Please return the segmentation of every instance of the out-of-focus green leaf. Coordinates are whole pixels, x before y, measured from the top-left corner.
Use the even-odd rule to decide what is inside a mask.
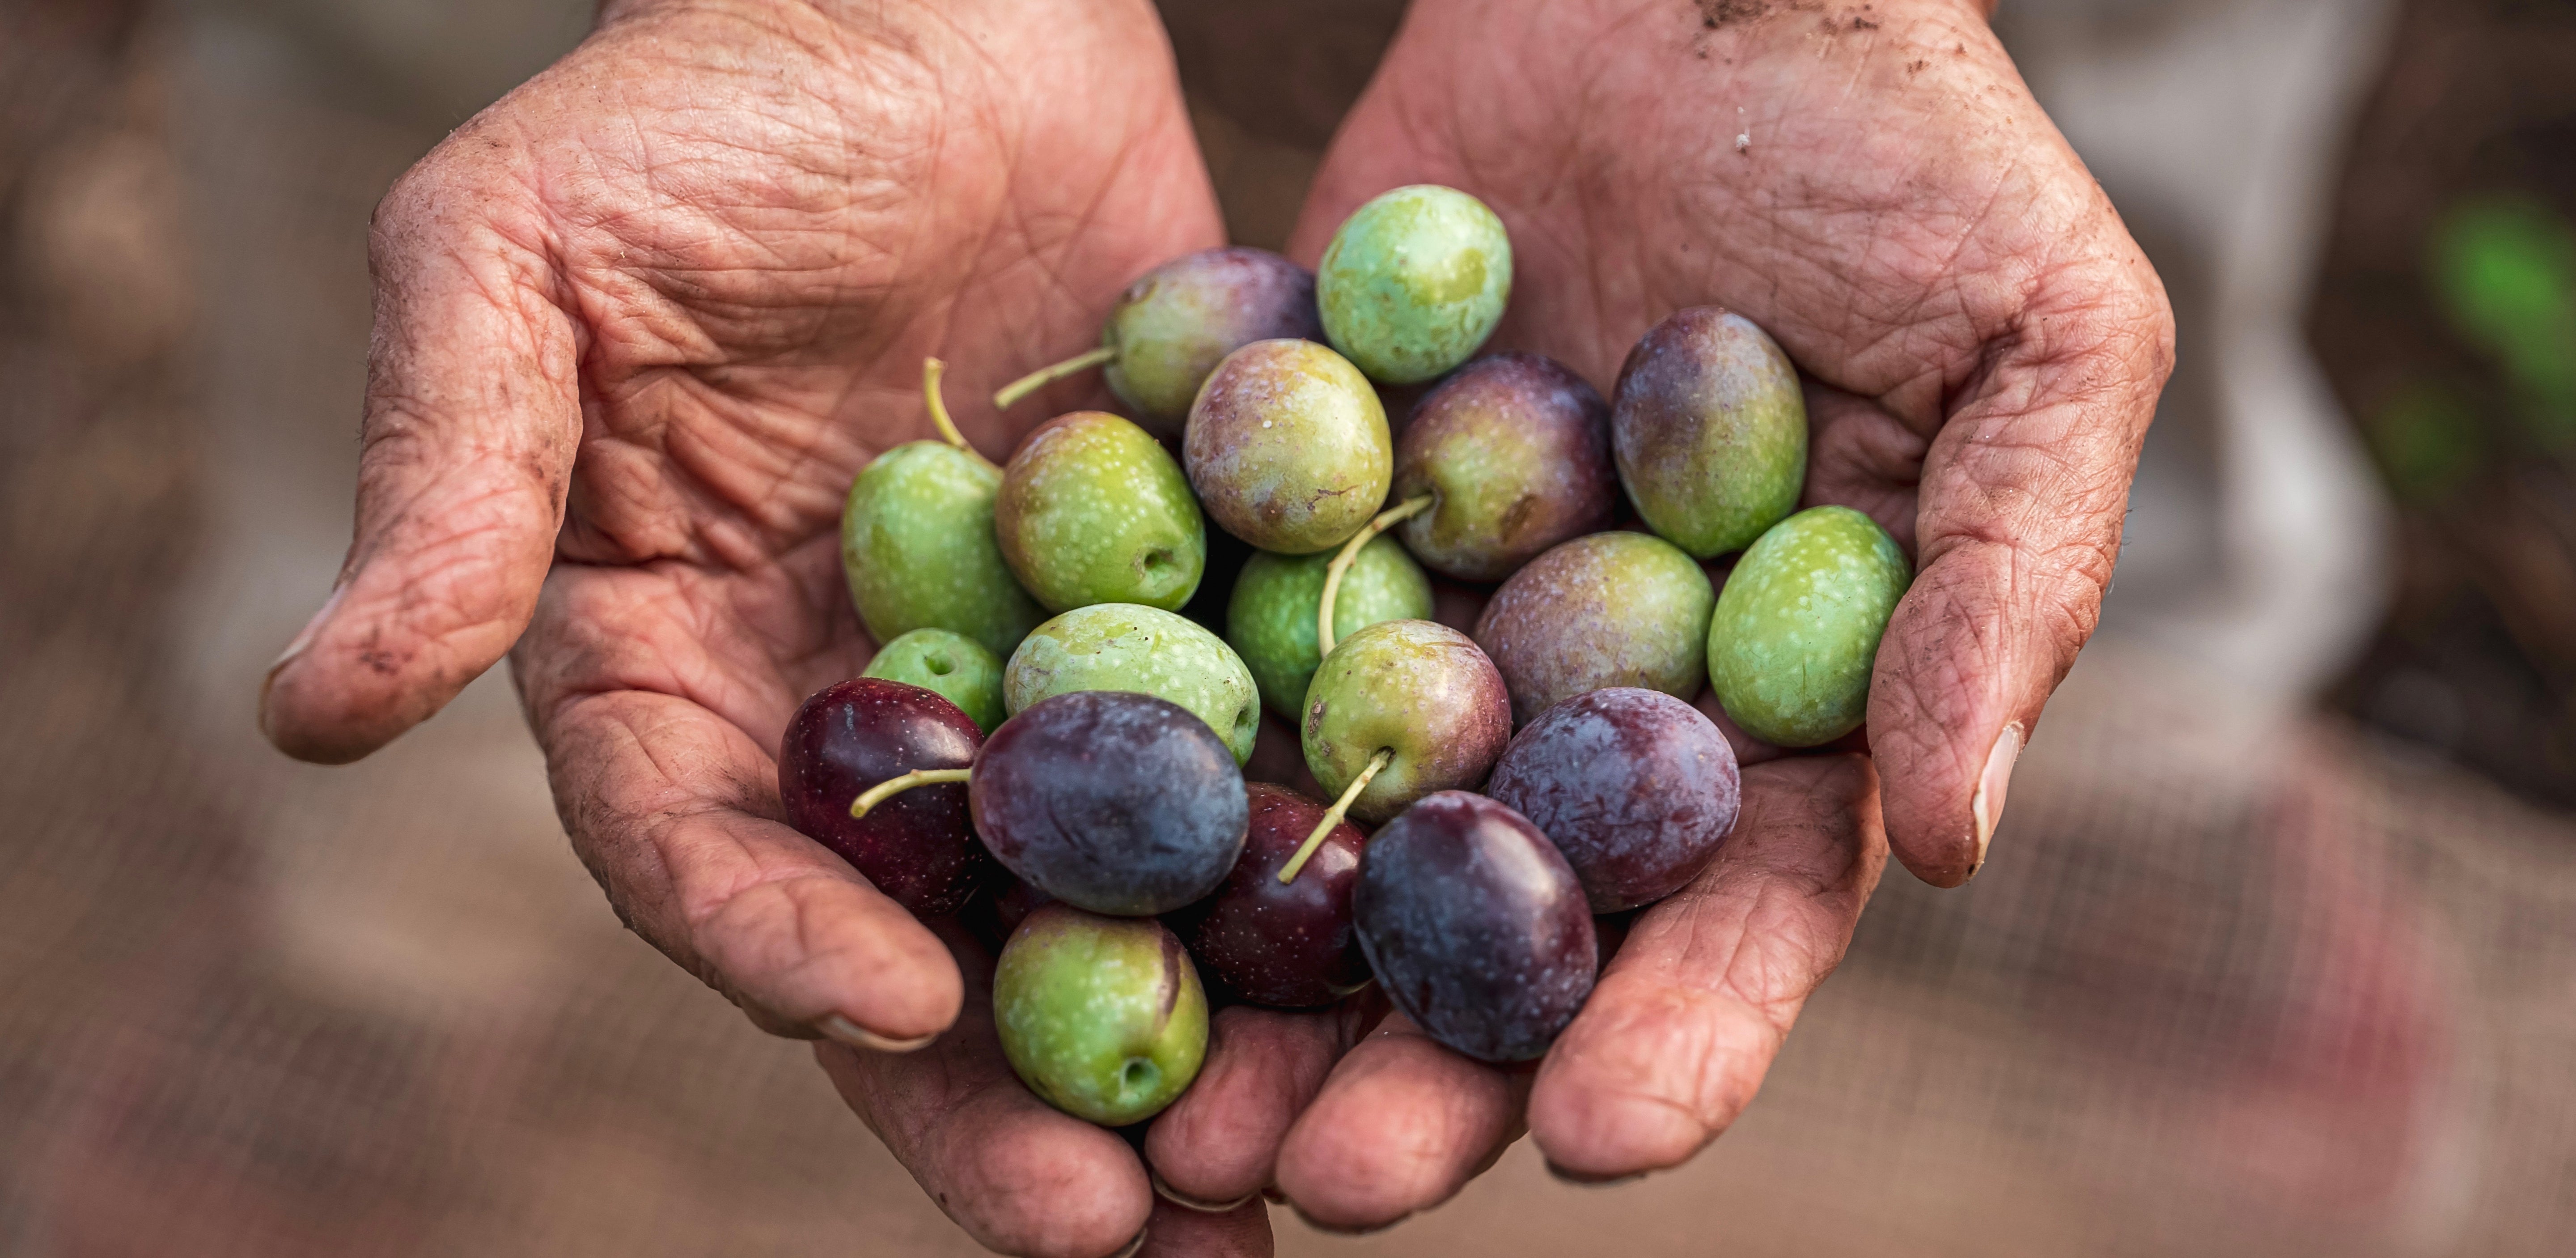
[[[2457,333],[2498,360],[2510,380],[2534,438],[2552,450],[2576,447],[2576,229],[2546,207],[2517,198],[2486,198],[2457,204],[2437,225],[2432,242],[2431,276]]]
[[[2432,381],[2418,381],[2396,392],[2373,413],[2366,426],[2371,447],[2394,492],[2404,501],[2421,504],[2436,501],[2455,491],[2476,469],[2484,456],[2484,442],[2473,406],[2454,389]]]

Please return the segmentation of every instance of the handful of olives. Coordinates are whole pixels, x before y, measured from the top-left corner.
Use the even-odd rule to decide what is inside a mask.
[[[944,439],[894,447],[852,484],[841,539],[851,598],[880,651],[865,675],[816,693],[791,720],[778,765],[788,817],[916,915],[954,914],[982,893],[1006,932],[993,990],[1004,1053],[1037,1096],[1106,1126],[1148,1119],[1187,1091],[1205,1054],[1210,999],[1310,1008],[1379,982],[1394,1005],[1449,1048],[1492,1062],[1537,1058],[1584,1006],[1599,965],[1593,914],[1631,911],[1684,888],[1715,858],[1739,811],[1736,753],[1694,700],[1706,685],[1741,728],[1780,746],[1822,745],[1860,725],[1876,646],[1912,575],[1903,553],[1867,515],[1834,506],[1799,512],[1808,437],[1797,370],[1761,328],[1715,307],[1678,311],[1640,340],[1607,399],[1568,368],[1532,353],[1474,356],[1502,319],[1513,277],[1503,221],[1467,193],[1424,184],[1386,192],[1346,220],[1313,276],[1278,255],[1232,247],[1168,261],[1131,285],[1104,321],[1101,344],[1005,387],[997,407],[1094,366],[1126,412],[1072,411],[1038,425],[1000,466],[967,446],[945,413],[936,360],[925,369],[925,409]],[[1243,778],[1265,707],[1294,726],[1306,764],[1330,801]],[[1433,621],[1432,575],[1496,587],[1471,636]],[[1393,429],[1377,387],[1429,383],[1406,425]],[[1207,580],[1223,633],[1181,615]],[[1211,566],[1210,521],[1251,555]],[[1701,562],[1740,550],[1744,555],[1716,586]],[[1612,529],[1623,491],[1642,529]]]

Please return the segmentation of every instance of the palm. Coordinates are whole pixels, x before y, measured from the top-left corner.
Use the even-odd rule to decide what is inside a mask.
[[[856,672],[869,654],[838,572],[835,522],[851,477],[881,448],[929,432],[918,387],[925,355],[954,360],[949,393],[966,433],[998,456],[1013,434],[979,399],[996,383],[1086,342],[1123,284],[1163,258],[1219,243],[1222,228],[1156,21],[1142,2],[1001,0],[873,4],[617,2],[585,46],[462,129],[393,190],[377,219],[378,320],[356,539],[333,600],[271,676],[261,720],[281,746],[308,759],[352,760],[416,723],[507,648],[569,832],[627,923],[775,1032],[870,1042],[912,1039],[950,1026],[969,986],[947,944],[781,820],[772,755],[789,714],[808,692]],[[1103,1250],[1132,1234],[1150,1199],[1140,1168],[1117,1138],[1047,1112],[996,1070],[986,1033],[949,1074],[966,1092],[913,1089],[904,1112],[858,1103],[928,1183],[986,1164],[942,1108],[968,1103],[1003,1145],[1055,1153],[1068,1197],[938,1190],[980,1238],[1017,1247],[1014,1232],[1083,1237],[1087,1209]]]
[[[534,170],[523,212],[545,241],[578,339],[584,421],[555,568],[535,622],[514,653],[523,692],[553,766],[559,797],[607,810],[571,827],[587,858],[611,885],[666,878],[679,920],[650,935],[782,1026],[812,1019],[793,994],[756,992],[759,951],[795,940],[811,970],[846,936],[849,962],[872,969],[888,947],[887,904],[771,823],[769,752],[798,700],[857,669],[868,653],[837,579],[833,527],[850,478],[880,448],[927,431],[917,383],[925,354],[958,357],[961,396],[1089,335],[1103,297],[1160,257],[1211,242],[1216,214],[1175,100],[1081,82],[1086,65],[1134,64],[1158,37],[1149,23],[1066,25],[1043,57],[985,46],[963,57],[927,41],[902,54],[878,34],[792,14],[776,18],[793,39],[720,43],[695,15],[614,27],[475,129],[542,137],[509,158]],[[967,406],[969,430],[1004,449],[997,416]],[[997,65],[1054,65],[1062,77],[998,74]],[[919,960],[928,936],[893,931]],[[1099,110],[1062,109],[1064,99],[1105,101]]]
[[[1880,777],[1856,756],[1799,759],[1747,769],[1744,818],[1719,863],[1688,891],[1645,914],[1532,1082],[1435,1049],[1399,1020],[1313,1080],[1277,1157],[1277,1182],[1312,1218],[1343,1226],[1376,1226],[1453,1193],[1525,1120],[1554,1165],[1586,1178],[1672,1166],[1726,1126],[1753,1094],[1805,997],[1838,961],[1891,840],[1917,874],[1950,886],[1980,862],[2001,786],[1986,798],[1988,751],[2024,730],[2088,631],[2115,550],[2127,479],[2171,351],[2160,289],[2104,199],[2026,92],[1969,0],[1905,0],[1844,12],[1803,5],[1683,5],[1644,0],[1421,0],[1329,153],[1290,250],[1311,260],[1352,207],[1400,183],[1443,182],[1479,195],[1503,217],[1515,243],[1515,292],[1495,346],[1543,351],[1607,386],[1637,336],[1675,308],[1716,303],[1740,311],[1775,335],[1807,378],[1813,445],[1806,499],[1868,510],[1919,558],[1920,576],[1880,650],[1867,732]]]

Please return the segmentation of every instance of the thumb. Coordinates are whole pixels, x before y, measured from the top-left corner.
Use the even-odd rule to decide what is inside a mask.
[[[1868,709],[1869,748],[1880,769],[1885,823],[1892,849],[1913,873],[1938,887],[1963,884],[1983,862],[2019,756],[2044,704],[2093,630],[2114,563],[2140,445],[2172,360],[2172,319],[2160,284],[2142,260],[2105,263],[2089,275],[2067,275],[2059,292],[2079,295],[2053,311],[2037,302],[2010,334],[1987,350],[1985,370],[1966,384],[1961,402],[1933,440],[1923,468],[1916,528],[1920,568],[1880,644]]]
[[[576,391],[577,339],[572,322],[554,302],[533,213],[520,216],[530,230],[511,230],[509,180],[456,169],[458,160],[435,155],[399,183],[379,210],[370,242],[377,303],[363,431],[354,541],[330,597],[272,667],[262,687],[259,718],[264,734],[286,754],[317,763],[347,763],[369,754],[435,712],[504,654],[530,619],[554,546],[581,424]]]

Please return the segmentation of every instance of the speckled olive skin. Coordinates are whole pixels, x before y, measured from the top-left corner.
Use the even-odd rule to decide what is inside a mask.
[[[1303,340],[1265,340],[1234,350],[1208,376],[1190,410],[1181,448],[1190,483],[1210,516],[1226,531],[1265,551],[1304,555],[1338,546],[1370,520],[1384,502],[1392,468],[1392,440],[1383,405],[1367,378],[1327,346]]]
[[[1104,369],[1104,380],[1141,426],[1163,441],[1177,440],[1203,382],[1228,353],[1257,340],[1288,338],[1321,341],[1312,273],[1276,253],[1249,247],[1225,247],[1187,255],[1162,264],[1129,285],[1104,324],[1102,344],[1119,353]]]
[[[1512,252],[1503,223],[1487,206],[1468,194],[1435,184],[1394,188],[1359,207],[1335,232],[1318,266],[1318,307],[1328,340],[1373,379],[1392,386],[1431,380],[1467,360],[1488,338],[1504,314],[1513,278]]]
[[[1688,699],[1697,695],[1705,679],[1706,644],[1715,596],[1708,577],[1696,562],[1670,543],[1643,533],[1613,530],[1561,544],[1520,569],[1498,589],[1479,617],[1472,636],[1493,660],[1509,688],[1515,721],[1525,723],[1565,699],[1608,686],[1640,686]]]
[[[1448,576],[1473,581],[1498,581],[1552,546],[1608,526],[1619,489],[1610,449],[1609,407],[1594,388],[1571,370],[1536,354],[1508,353],[1475,359],[1444,380],[1417,404],[1398,441],[1391,501],[1402,502],[1432,493],[1436,505],[1399,526],[1405,546],[1425,565]]]
[[[1032,911],[1013,933],[996,963],[993,994],[996,1029],[1006,1058],[1031,1090],[1061,1111],[1106,1126],[1123,1126],[1148,1119],[1178,1098],[1196,1077],[1204,1061],[1210,1020],[1205,994],[1190,958],[1170,931],[1152,920],[1107,918],[1053,903]]]
[[[970,636],[998,656],[1007,654],[1046,613],[1015,579],[995,538],[994,519],[1002,474],[979,458],[942,442],[918,441],[897,446],[872,461],[855,479],[846,501],[840,537],[843,565],[853,602],[870,637],[883,644],[917,628],[940,628]]]
[[[1511,731],[1510,700],[1491,660],[1464,634],[1427,620],[1397,620],[1367,626],[1340,643],[1315,672],[1304,702],[1300,741],[1307,764],[1325,794],[1336,798],[1381,749],[1393,749],[1393,759],[1355,799],[1347,814],[1364,823],[1382,822],[1433,791],[1479,786],[1508,743]]]
[[[966,768],[975,761],[983,736],[966,714],[934,692],[889,680],[863,677],[838,683],[809,698],[792,717],[783,736],[778,761],[780,796],[791,826],[835,852],[886,895],[919,917],[933,917],[957,911],[992,872],[992,865],[970,829],[967,788],[952,783],[917,788],[891,798],[860,819],[849,816],[850,805],[868,788],[912,770]]]
[[[1629,354],[1614,391],[1612,426],[1615,463],[1631,500],[1648,527],[1699,559],[1740,550],[1795,509],[1803,486],[1809,433],[1797,371],[1777,344],[1752,322],[1715,306],[1679,310],[1649,331]]]
[[[1363,834],[1347,821],[1334,827],[1292,881],[1283,885],[1276,877],[1322,819],[1326,807],[1281,785],[1248,783],[1251,818],[1244,853],[1224,883],[1210,897],[1165,917],[1214,984],[1254,1003],[1283,1008],[1324,1006],[1366,985],[1371,975],[1352,928],[1351,901],[1361,860]]]
[[[1280,556],[1262,552],[1247,561],[1237,579],[1227,616],[1227,639],[1250,670],[1271,710],[1292,724],[1301,720],[1303,698],[1321,659],[1317,631],[1321,597],[1332,555]],[[1393,537],[1382,534],[1363,546],[1346,573],[1336,598],[1334,625],[1337,642],[1372,624],[1390,620],[1432,618],[1434,606],[1429,578]]]
[[[973,639],[938,628],[915,629],[880,647],[861,675],[897,681],[935,691],[962,710],[987,735],[1008,715],[1002,695],[1002,660]]]
[[[1013,716],[985,742],[967,786],[973,827],[990,853],[1012,874],[1055,899],[1095,913],[1148,917],[1187,905],[1214,890],[1239,859],[1249,816],[1240,768],[1201,720],[1163,699],[1129,692],[1085,691],[1050,697]]]
[[[1098,604],[1058,615],[1032,631],[1002,669],[1002,701],[1013,715],[1049,696],[1087,690],[1129,691],[1159,696],[1199,716],[1220,737],[1239,765],[1250,757],[1259,729],[1260,701],[1252,673],[1228,645],[1205,627],[1176,614],[1134,604]]]
[[[1786,748],[1828,743],[1858,728],[1865,718],[1871,675],[1880,640],[1912,577],[1911,564],[1890,536],[1869,516],[1842,506],[1821,506],[1795,514],[1762,536],[1733,568],[1720,595],[1707,640],[1707,661],[1711,686],[1733,722],[1756,738]]]
[[[1714,859],[1737,818],[1740,801],[1739,767],[1732,748],[1713,722],[1690,703],[1655,690],[1616,686],[1571,698],[1547,710],[1518,734],[1488,780],[1485,793],[1531,820],[1564,856],[1582,882],[1592,913],[1614,913],[1656,902],[1687,885]]]
[[[1366,847],[1354,903],[1355,928],[1372,969],[1393,1003],[1441,1044],[1486,1062],[1516,1062],[1540,1057],[1587,1000],[1598,972],[1597,935],[1580,883],[1564,858],[1530,822],[1491,798],[1453,790],[1429,795],[1377,832]]]
[[[1205,560],[1205,521],[1178,465],[1154,438],[1129,420],[1102,412],[1074,412],[1054,418],[1029,433],[1004,469],[992,526],[1011,574],[1048,610],[1059,612],[1097,603],[1124,602],[1174,610],[1186,604],[1202,578]]]

